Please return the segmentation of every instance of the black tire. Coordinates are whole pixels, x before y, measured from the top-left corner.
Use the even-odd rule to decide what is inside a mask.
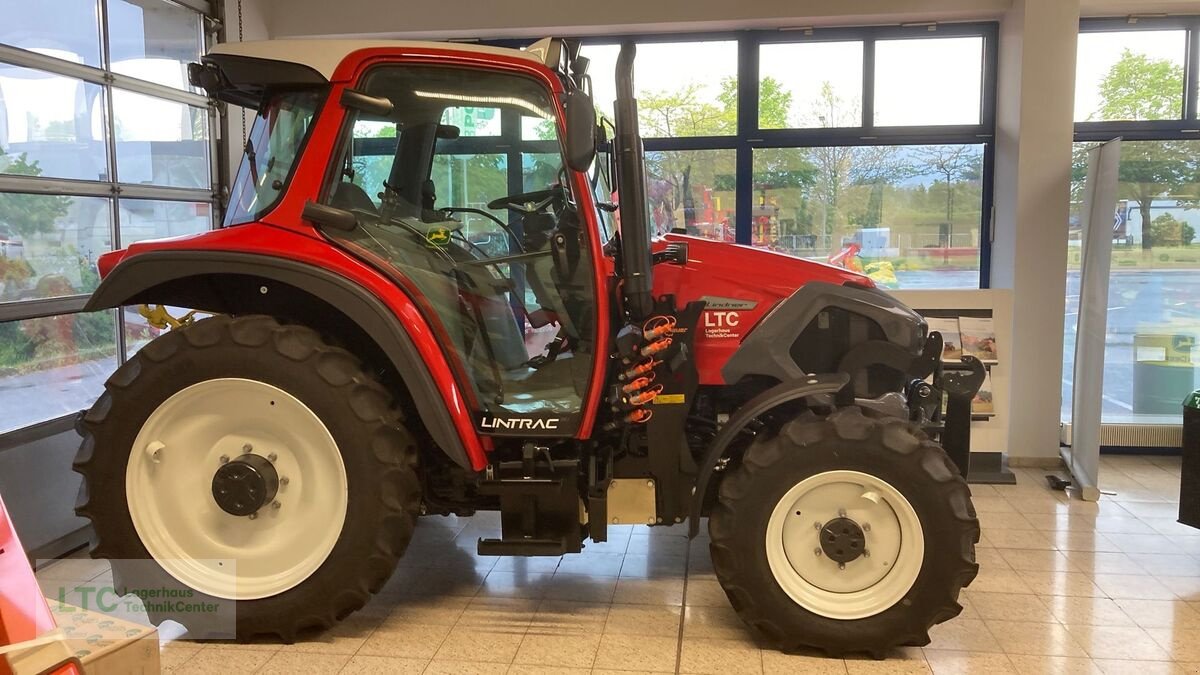
[[[738,615],[772,645],[788,652],[807,646],[837,656],[860,651],[882,659],[894,647],[927,645],[929,627],[957,616],[963,608],[957,602],[959,591],[973,580],[978,570],[973,551],[981,533],[966,483],[943,450],[916,427],[901,419],[865,417],[858,408],[845,408],[824,418],[808,413],[783,425],[776,435],[762,434],[748,447],[741,462],[720,484],[719,499],[710,516],[711,552],[715,573]],[[819,473],[838,469],[860,471],[882,479],[901,492],[915,510],[924,534],[924,559],[915,582],[901,601],[872,616],[851,620],[831,619],[804,608],[783,590],[770,569],[764,542],[768,521],[777,503],[797,482]]]
[[[310,576],[294,588],[273,596],[236,602],[236,639],[243,640],[271,634],[290,644],[301,630],[326,628],[363,606],[388,580],[411,538],[421,503],[416,446],[391,395],[349,352],[329,344],[307,327],[281,324],[272,317],[255,315],[234,318],[219,315],[167,333],[148,344],[108,379],[104,393],[82,419],[83,441],[73,467],[84,476],[75,512],[91,520],[95,533],[90,552],[93,558],[112,559],[114,584],[118,593],[132,592],[146,599],[147,588],[187,589],[153,561],[131,521],[125,490],[127,464],[135,438],[151,413],[167,398],[191,384],[218,378],[231,377],[259,380],[284,390],[307,405],[325,424],[341,452],[350,494],[343,529],[326,561]],[[228,625],[205,625],[216,621],[192,617],[187,625],[190,638],[228,637]],[[152,622],[174,618],[169,612],[149,611]],[[217,600],[192,591],[198,601]]]

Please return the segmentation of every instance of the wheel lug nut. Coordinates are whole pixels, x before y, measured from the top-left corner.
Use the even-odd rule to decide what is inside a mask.
[[[863,558],[864,557],[869,558],[870,556],[869,550],[864,549],[862,553]]]
[[[255,520],[259,517],[258,516],[257,512],[249,514],[248,518],[251,520]]]
[[[281,504],[280,502],[276,500],[277,501],[273,501],[272,506],[273,509],[277,510],[281,508]]]
[[[861,528],[864,532],[870,532],[871,528],[869,523],[863,523],[861,527]]]
[[[289,484],[290,480],[289,478],[285,476],[281,476],[279,479],[279,485],[282,486],[286,486]]]
[[[841,571],[845,570],[845,563],[839,563],[838,566],[839,570]]]
[[[821,548],[817,547],[818,548],[814,548],[814,555],[818,557],[822,556],[822,552]]]
[[[247,443],[242,446],[242,451],[247,454],[252,452],[253,448],[253,446],[249,443]]]
[[[845,509],[838,509],[837,515],[841,518],[845,518],[847,517],[847,513]]]
[[[274,463],[278,458],[277,454],[275,453],[270,453],[267,457],[268,461],[272,463]]]
[[[219,459],[219,463],[222,465],[229,463],[230,459],[228,455],[221,455]]]
[[[815,522],[814,523],[814,529],[819,530],[822,528],[822,523],[818,521],[817,521]]]

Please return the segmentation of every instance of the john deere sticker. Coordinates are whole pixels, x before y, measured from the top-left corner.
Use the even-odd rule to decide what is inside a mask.
[[[450,228],[442,227],[436,227],[428,230],[426,236],[427,245],[431,247],[442,247],[450,244],[451,234]]]

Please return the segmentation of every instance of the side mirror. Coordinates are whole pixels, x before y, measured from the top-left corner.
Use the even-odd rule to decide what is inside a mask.
[[[357,90],[347,88],[343,92],[340,101],[343,106],[361,111],[376,117],[386,118],[392,114],[394,107],[392,101],[386,98],[372,96]]]
[[[566,153],[566,163],[570,169],[582,172],[589,168],[596,154],[596,141],[595,134],[596,118],[595,111],[591,97],[581,90],[572,90],[567,94],[564,102],[566,135],[564,142]]]

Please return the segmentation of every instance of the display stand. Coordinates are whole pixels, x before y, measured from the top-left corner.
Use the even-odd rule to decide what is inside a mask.
[[[1100,497],[1098,482],[1104,363],[1107,336],[1108,296],[1113,235],[1112,224],[1116,207],[1117,185],[1121,146],[1120,139],[1110,141],[1090,150],[1081,213],[1081,230],[1080,293],[1072,388],[1071,444],[1059,451],[1072,476],[1080,498],[1087,501],[1097,501]]]

